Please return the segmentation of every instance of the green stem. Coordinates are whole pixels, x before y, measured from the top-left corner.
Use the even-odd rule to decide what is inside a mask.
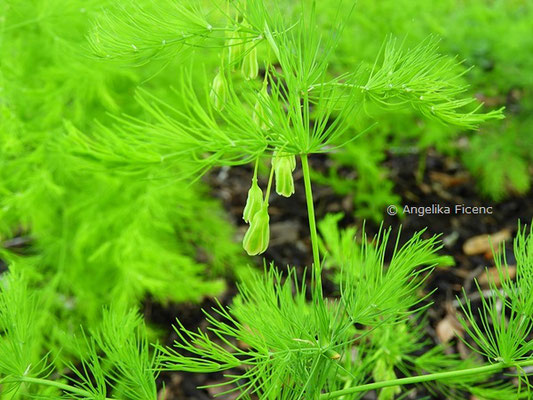
[[[265,197],[264,201],[268,207],[271,189],[273,181],[274,170],[273,166],[271,166],[270,175],[269,173],[269,178],[265,195]]]
[[[256,158],[254,166],[253,178],[252,179],[253,182],[257,182],[257,176],[258,170],[259,158],[260,157]]]
[[[72,393],[88,398],[94,398],[94,393],[75,387],[62,383],[50,380],[39,378],[35,378],[23,376],[24,377],[17,378],[18,381],[26,383],[33,384],[48,386],[54,387],[63,391]],[[105,398],[105,400],[114,400],[109,398]]]
[[[318,238],[314,208],[312,189],[311,184],[310,171],[308,161],[307,154],[300,154],[304,181],[309,224],[312,248],[314,263],[314,269],[313,269],[317,287],[320,293],[322,292],[321,271]]]
[[[344,389],[322,394],[319,398],[321,400],[331,399],[346,395],[378,389],[386,387],[397,386],[439,380],[479,374],[492,372],[493,373],[509,367],[520,367],[533,366],[533,360],[528,360],[524,361],[518,362],[512,364],[500,362],[495,364],[487,365],[479,367],[460,370],[442,372],[424,375],[415,376],[385,381],[366,384]]]

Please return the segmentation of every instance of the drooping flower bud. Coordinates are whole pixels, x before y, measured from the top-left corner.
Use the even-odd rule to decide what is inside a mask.
[[[296,160],[294,155],[288,155],[281,152],[276,152],[273,157],[272,164],[274,171],[276,182],[276,192],[280,195],[286,197],[290,197],[295,191],[293,178],[292,174],[295,168],[296,164]]]
[[[242,63],[241,71],[245,79],[248,80],[254,79],[258,76],[258,72],[257,47],[252,40],[245,45],[245,54]]]
[[[231,66],[232,70],[235,70],[238,66],[240,62],[240,59],[244,51],[243,40],[237,32],[231,32],[228,41],[227,39],[228,53],[228,61]]]
[[[226,79],[222,70],[219,71],[213,80],[210,93],[210,97],[213,103],[215,108],[219,111],[223,109],[227,99],[228,88]]]
[[[261,209],[263,202],[263,195],[262,191],[258,185],[256,177],[252,180],[252,184],[248,192],[248,195],[245,207],[243,213],[243,218],[245,222],[249,223],[253,218],[256,213]]]
[[[270,231],[269,230],[269,223],[268,204],[264,201],[260,210],[256,212],[252,219],[249,227],[243,239],[243,247],[250,256],[261,254],[268,248]]]

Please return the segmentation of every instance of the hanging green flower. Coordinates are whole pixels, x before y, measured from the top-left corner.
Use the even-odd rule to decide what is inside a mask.
[[[268,204],[264,201],[260,210],[256,212],[252,219],[249,227],[243,239],[243,246],[246,252],[251,256],[263,253],[268,247],[270,231],[269,230],[269,223]]]
[[[248,195],[245,207],[243,213],[243,218],[245,222],[250,223],[256,213],[261,209],[263,202],[263,194],[261,189],[258,185],[256,176],[252,180],[252,184],[248,192]]]
[[[257,51],[257,47],[254,41],[249,41],[245,46],[245,52],[242,64],[241,70],[243,77],[247,80],[255,79],[258,75],[259,68],[258,66]]]
[[[210,93],[210,97],[213,104],[215,108],[219,111],[223,109],[227,100],[228,92],[228,87],[226,79],[224,73],[223,69],[221,68],[213,80]]]
[[[280,196],[289,197],[295,192],[293,176],[293,172],[296,166],[296,159],[294,155],[289,155],[279,151],[274,153],[272,164],[273,165],[276,182],[276,191]]]
[[[230,36],[227,40],[228,54],[228,62],[232,70],[236,69],[240,63],[244,50],[243,39],[238,32],[230,32]]]

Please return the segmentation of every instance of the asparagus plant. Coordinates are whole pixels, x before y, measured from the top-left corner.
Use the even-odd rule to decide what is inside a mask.
[[[309,288],[290,266],[285,275],[272,264],[265,266],[264,276],[253,276],[239,284],[239,294],[229,308],[220,305],[207,315],[208,331],[190,331],[178,320],[175,330],[178,338],[172,347],[155,345],[155,359],[148,356],[144,339],[130,339],[124,327],[139,326],[127,312],[124,323],[110,318],[88,343],[102,350],[103,355],[91,350],[71,383],[58,383],[42,369],[33,378],[17,364],[0,363],[1,384],[20,389],[21,384],[52,387],[71,397],[92,399],[135,398],[156,399],[153,371],[226,372],[225,392],[237,391],[238,398],[287,399],[354,399],[373,389],[385,400],[405,392],[405,385],[422,385],[453,398],[467,398],[470,392],[481,398],[526,398],[528,393],[508,382],[494,384],[490,377],[509,368],[527,388],[527,367],[533,365],[529,335],[532,326],[530,292],[533,261],[533,231],[520,230],[515,243],[518,280],[510,281],[504,260],[497,264],[504,284],[501,292],[492,284],[493,299],[484,301],[478,319],[468,300],[462,304],[466,316],[462,323],[470,338],[464,341],[480,356],[461,359],[445,352],[443,346],[432,346],[423,340],[428,296],[419,296],[425,280],[441,257],[436,254],[440,247],[438,237],[424,238],[421,231],[401,247],[397,239],[394,253],[387,266],[384,255],[391,231],[384,228],[374,239],[355,243],[352,231],[337,234],[339,241],[330,236],[321,241],[343,251],[335,253],[340,267],[339,296],[331,298],[324,295],[322,281],[324,261],[320,253],[309,157],[343,146],[347,132],[354,139],[362,133],[354,130],[354,121],[370,102],[384,108],[413,107],[428,118],[469,130],[488,120],[502,118],[502,109],[484,113],[475,99],[464,96],[467,87],[459,80],[462,73],[457,61],[438,54],[438,42],[434,37],[408,50],[391,37],[384,43],[373,65],[354,65],[351,72],[336,76],[330,71],[328,61],[343,30],[343,7],[340,3],[338,17],[327,34],[320,34],[313,0],[295,4],[262,0],[215,1],[207,11],[201,1],[186,3],[165,0],[118,7],[98,20],[90,39],[93,49],[104,61],[139,65],[149,62],[164,62],[174,57],[192,60],[182,64],[176,74],[176,107],[144,88],[135,97],[149,115],[148,119],[120,116],[115,127],[101,129],[97,135],[86,136],[76,129],[69,129],[76,155],[133,173],[156,166],[165,172],[177,165],[193,177],[214,166],[254,164],[254,172],[242,219],[249,224],[242,246],[251,256],[263,253],[269,245],[269,202],[272,188],[283,197],[294,194],[293,172],[298,158],[303,175],[313,261]],[[219,51],[219,67],[215,72],[198,68],[197,48]],[[258,184],[259,165],[270,159],[270,172],[264,193]],[[0,308],[3,328],[11,323],[8,307]],[[112,343],[115,336],[123,341]]]

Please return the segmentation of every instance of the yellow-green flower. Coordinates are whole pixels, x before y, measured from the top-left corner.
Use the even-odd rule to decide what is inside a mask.
[[[228,88],[226,79],[222,70],[219,71],[213,80],[211,88],[210,95],[212,101],[216,109],[219,111],[223,109],[227,99]]]
[[[238,66],[244,50],[243,40],[237,32],[231,32],[229,37],[227,41],[228,51],[228,61],[231,66],[232,70],[235,70]]]
[[[250,256],[261,254],[268,248],[270,231],[269,230],[269,221],[268,206],[266,202],[264,202],[260,210],[256,212],[252,219],[249,227],[243,239],[243,247]]]
[[[245,222],[249,223],[253,218],[256,213],[261,209],[263,202],[263,195],[262,191],[258,185],[256,177],[252,180],[252,184],[248,192],[248,195],[245,207],[243,213],[243,218]]]
[[[252,41],[245,44],[245,54],[242,63],[241,71],[243,75],[243,77],[247,80],[255,79],[258,75],[258,70],[259,70],[258,66],[257,53],[257,47]]]
[[[290,197],[295,191],[293,178],[292,174],[295,168],[296,164],[296,160],[294,155],[288,155],[281,152],[275,152],[273,159],[272,164],[274,171],[276,182],[276,192],[280,195],[286,197]]]

